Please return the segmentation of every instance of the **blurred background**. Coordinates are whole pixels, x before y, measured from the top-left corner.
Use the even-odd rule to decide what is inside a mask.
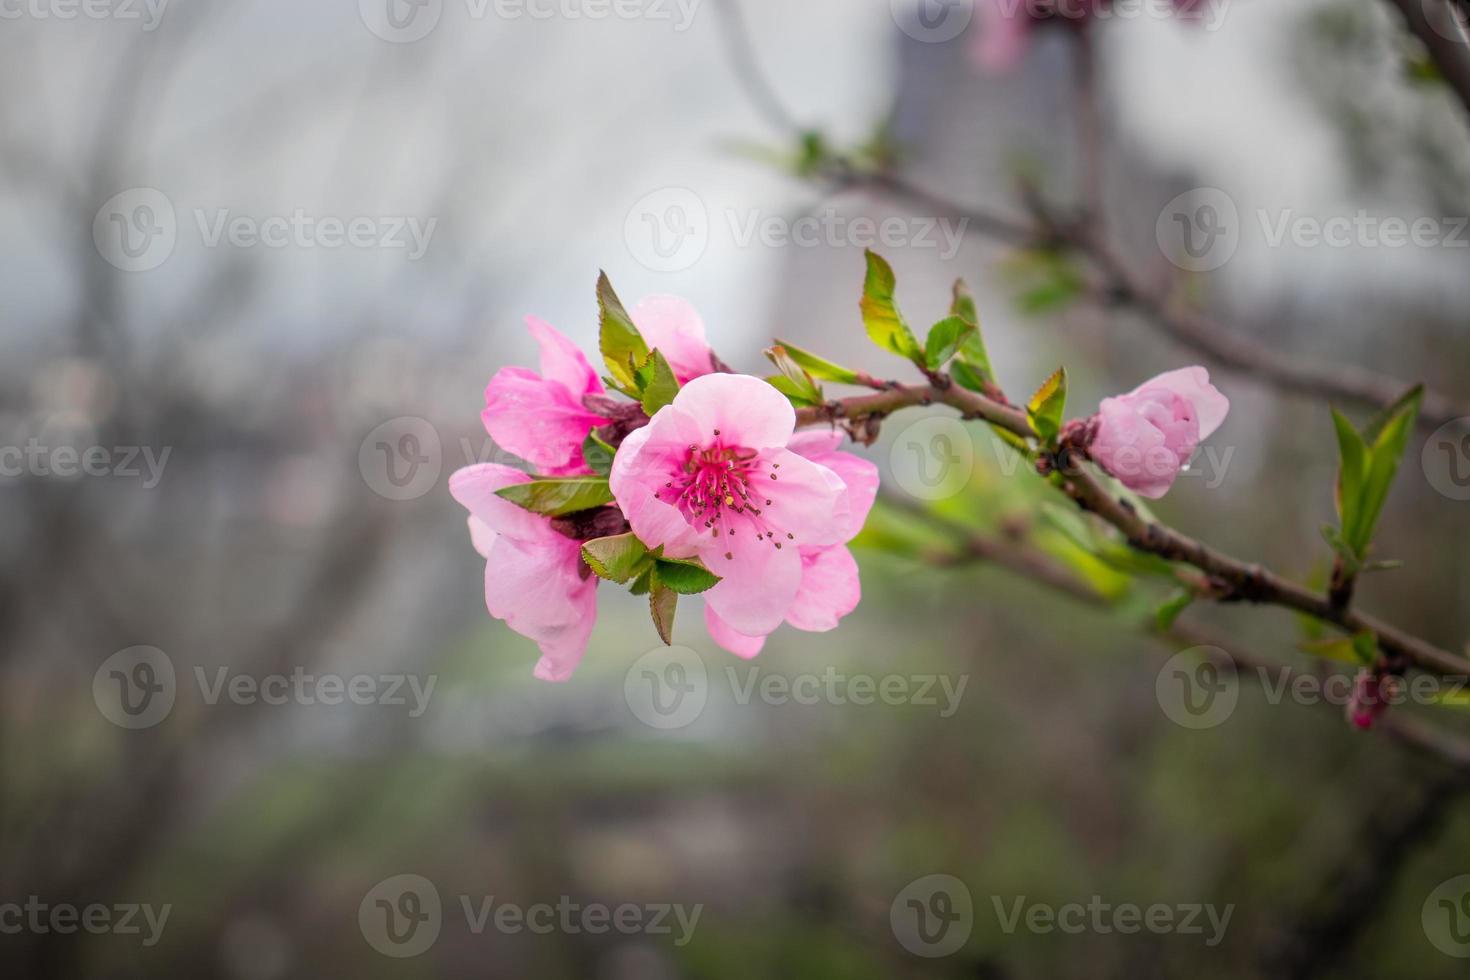
[[[987,562],[945,561],[902,512],[917,502],[981,533],[1059,535],[1037,516],[1040,484],[979,431],[963,430],[953,479],[922,479],[936,432],[922,413],[892,418],[872,448],[894,502],[860,545],[865,602],[832,633],[779,632],[750,664],[714,647],[689,601],[664,654],[640,600],[608,587],[584,665],[562,686],[532,680],[535,647],[485,614],[480,560],[445,482],[456,467],[503,458],[478,422],[484,384],[500,366],[537,363],[522,318],[534,313],[594,350],[599,268],[626,300],[673,291],[701,309],[713,347],[737,370],[768,373],[761,351],[774,335],[888,377],[904,367],[865,340],[857,310],[868,243],[894,263],[907,316],[918,329],[945,315],[954,278],[971,283],[1000,382],[1019,400],[1065,362],[1074,414],[1179,364],[1205,363],[1234,405],[1228,422],[1157,513],[1227,551],[1320,584],[1337,457],[1326,405],[1223,368],[1124,309],[1092,301],[1067,262],[990,236],[965,210],[1027,219],[1026,193],[1072,208],[1093,172],[1113,243],[1147,282],[1173,282],[1238,335],[1295,358],[1368,367],[1470,400],[1466,323],[1470,151],[1465,108],[1384,0],[1219,1],[1191,24],[1154,14],[1037,27],[1019,65],[1001,73],[975,57],[983,18],[967,4],[749,0],[333,0],[321,3],[31,0],[0,4],[0,308],[0,963],[15,977],[986,977],[1463,977],[1470,825],[1455,769],[1343,722],[1341,704],[1302,704],[1243,679],[1229,710],[1188,726],[1163,692],[1177,644],[1138,630],[1167,591],[1100,563],[1084,569],[1107,603],[1080,603]],[[1361,582],[1361,604],[1455,651],[1470,632],[1470,452],[1427,427],[1415,434],[1381,528],[1381,553],[1408,566]],[[1291,614],[1225,605],[1184,617],[1264,659],[1318,677]],[[1359,214],[1435,221],[1431,244],[1328,246],[1273,230]],[[1185,273],[1161,249],[1171,201],[1218,203],[1228,255]],[[1173,926],[1139,929],[1104,911],[1073,930],[1012,912],[1073,906],[1171,910]],[[693,678],[694,705],[671,716],[650,705],[646,676]],[[538,906],[573,909],[543,931],[516,917]],[[888,679],[895,696],[854,704],[856,689]],[[853,163],[933,196],[893,194]],[[1081,98],[1095,107],[1093,144],[1074,121]],[[1454,709],[1405,706],[1454,732]]]

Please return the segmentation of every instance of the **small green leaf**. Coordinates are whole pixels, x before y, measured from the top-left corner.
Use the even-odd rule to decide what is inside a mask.
[[[1396,570],[1405,566],[1405,562],[1401,560],[1381,560],[1369,561],[1363,564],[1359,570],[1361,573]]]
[[[650,353],[646,366],[648,380],[643,382],[640,401],[645,413],[651,417],[660,409],[673,402],[680,386],[671,367],[662,353],[656,349]]]
[[[971,336],[978,334],[978,330],[974,324],[967,321],[961,316],[951,315],[937,322],[931,329],[926,339],[925,352],[925,362],[929,370],[938,372],[960,349],[962,344]]]
[[[793,359],[785,348],[778,344],[765,350],[766,357],[780,370],[781,375],[771,380],[772,384],[793,400],[803,405],[821,405],[825,399],[823,393],[810,374]]]
[[[1051,444],[1059,434],[1067,397],[1067,379],[1065,368],[1060,368],[1048,378],[1027,403],[1027,415],[1032,429],[1042,441]]]
[[[672,632],[679,593],[663,582],[656,569],[649,579],[649,603],[651,615],[658,634],[666,645],[672,645]]]
[[[954,381],[969,390],[981,393],[987,393],[987,379],[984,373],[974,368],[965,359],[961,358],[955,360],[950,366],[950,374]]]
[[[814,398],[805,392],[801,386],[782,375],[772,375],[764,378],[765,381],[784,395],[797,407],[817,406],[823,404],[823,400],[819,397]]]
[[[995,384],[995,377],[980,327],[978,312],[974,299],[963,279],[957,279],[953,287],[950,314],[961,318],[976,327],[975,332],[964,339],[960,346],[955,367],[962,365],[981,380],[981,385],[970,390],[985,391],[984,383]]]
[[[636,596],[648,594],[651,588],[651,583],[655,568],[654,562],[647,562],[642,570],[634,580],[630,588],[630,593]]]
[[[1298,648],[1311,655],[1357,666],[1361,663],[1351,637],[1324,637],[1326,638],[1304,640],[1298,644]]]
[[[1371,422],[1367,434],[1372,441],[1362,488],[1357,524],[1345,536],[1360,556],[1366,555],[1417,418],[1422,397],[1422,386],[1416,386],[1410,393],[1398,402],[1396,410],[1386,418]]]
[[[1377,637],[1373,632],[1366,630],[1355,633],[1351,638],[1352,649],[1359,660],[1364,666],[1373,666],[1377,662],[1379,653]]]
[[[868,336],[881,348],[909,359],[922,366],[924,357],[916,339],[895,303],[896,278],[890,265],[873,251],[867,249],[865,253],[867,268],[860,308]]]
[[[610,473],[612,461],[615,454],[613,447],[599,438],[594,431],[589,433],[582,446],[582,455],[587,466],[597,474],[605,477]]]
[[[1367,464],[1368,447],[1352,423],[1334,407],[1331,412],[1338,443],[1340,462],[1335,494],[1337,509],[1342,528],[1346,531],[1356,526],[1363,482]]]
[[[715,586],[721,579],[696,560],[658,558],[656,562],[656,574],[659,581],[670,589],[679,594],[690,595],[701,593]]]
[[[804,349],[778,339],[777,343],[795,363],[816,379],[845,384],[860,384],[859,376],[857,372],[826,360]]]
[[[1171,629],[1180,614],[1191,605],[1195,598],[1194,592],[1186,590],[1179,590],[1156,609],[1155,622],[1158,629],[1165,632]]]
[[[648,347],[612,287],[605,272],[599,275],[597,290],[600,319],[599,346],[609,371],[620,389],[634,397],[639,390],[632,365],[642,364],[648,360]]]
[[[1340,529],[1330,524],[1325,524],[1320,528],[1323,538],[1342,562],[1346,571],[1350,574],[1356,573],[1360,564],[1358,557],[1343,539],[1341,535]]]
[[[584,542],[582,546],[582,556],[587,565],[601,578],[620,584],[627,583],[642,571],[648,554],[646,547],[630,532],[618,535],[599,538]]]
[[[605,477],[567,477],[543,479],[507,486],[497,491],[498,495],[530,511],[547,516],[560,516],[603,505],[614,500]]]

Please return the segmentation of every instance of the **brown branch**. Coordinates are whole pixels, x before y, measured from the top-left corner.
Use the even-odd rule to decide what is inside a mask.
[[[1440,74],[1466,110],[1470,110],[1470,51],[1462,31],[1460,39],[1446,37],[1430,21],[1426,6],[1429,2],[1442,4],[1445,25],[1456,23],[1455,18],[1470,15],[1470,8],[1464,8],[1467,12],[1457,14],[1452,5],[1454,0],[1388,0],[1402,15],[1410,32],[1423,43]]]
[[[1336,609],[1328,598],[1259,566],[1233,558],[1169,527],[1141,516],[1130,503],[1116,497],[1079,463],[1062,459],[1062,489],[1077,503],[1120,531],[1133,547],[1206,572],[1218,589],[1215,598],[1273,605],[1302,612],[1351,632],[1368,630],[1376,634],[1380,648],[1400,666],[1413,665],[1425,670],[1452,676],[1470,676],[1470,661],[1354,608]],[[946,376],[936,375],[942,383],[924,386],[896,385],[884,391],[834,401],[797,411],[799,426],[876,421],[902,408],[938,404],[954,407],[967,419],[981,419],[1029,440],[1032,435],[1024,412],[953,384]]]
[[[1092,587],[1060,562],[1022,539],[977,531],[906,498],[885,494],[881,500],[890,508],[907,513],[946,533],[953,547],[924,554],[924,560],[933,566],[950,567],[977,562],[993,564],[1096,609],[1114,609],[1117,603]],[[1420,719],[1398,713],[1386,715],[1374,728],[1412,751],[1448,764],[1458,773],[1460,782],[1470,779],[1470,740]],[[1271,677],[1277,683],[1288,667],[1242,651],[1227,639],[1202,628],[1187,624],[1176,624],[1166,630],[1146,630],[1157,641],[1188,647],[1209,648],[1200,651],[1223,669],[1239,676]]]
[[[1032,201],[1034,224],[1019,222],[979,209],[949,201],[891,174],[871,175],[849,172],[840,177],[844,187],[875,189],[939,216],[965,220],[969,228],[994,239],[1018,246],[1069,248],[1088,260],[1101,278],[1090,294],[1101,305],[1131,309],[1173,340],[1208,357],[1226,369],[1252,376],[1288,393],[1371,407],[1392,405],[1411,385],[1393,377],[1361,368],[1293,357],[1250,339],[1233,328],[1201,312],[1176,303],[1168,292],[1159,290],[1127,265],[1105,241],[1078,225],[1069,226]],[[1470,414],[1470,402],[1456,400],[1436,391],[1426,391],[1417,424],[1428,431]]]

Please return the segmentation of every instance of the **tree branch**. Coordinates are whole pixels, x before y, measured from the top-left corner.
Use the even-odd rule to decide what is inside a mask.
[[[1233,558],[1167,526],[1141,516],[1128,501],[1116,497],[1075,460],[1060,459],[1062,476],[1061,489],[1080,506],[1119,530],[1133,548],[1194,567],[1224,587],[1213,597],[1279,606],[1307,614],[1351,632],[1368,630],[1376,634],[1380,648],[1400,666],[1412,665],[1438,674],[1470,677],[1470,661],[1354,608],[1338,609],[1325,597],[1262,567]],[[876,421],[901,408],[936,404],[949,405],[968,419],[980,419],[1027,439],[1034,438],[1024,412],[953,384],[947,376],[936,374],[937,384],[918,386],[896,384],[884,391],[837,400],[798,410],[798,426]]]

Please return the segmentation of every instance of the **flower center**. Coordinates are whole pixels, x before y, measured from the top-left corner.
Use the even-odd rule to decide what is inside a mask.
[[[677,474],[655,493],[661,501],[676,506],[690,523],[709,530],[711,537],[734,537],[738,532],[753,534],[757,541],[766,541],[781,550],[783,541],[794,541],[794,534],[775,527],[764,514],[779,481],[779,463],[768,463],[754,450],[723,444],[716,429],[714,444],[702,447],[691,444]],[[725,559],[733,559],[733,551],[725,551]]]

